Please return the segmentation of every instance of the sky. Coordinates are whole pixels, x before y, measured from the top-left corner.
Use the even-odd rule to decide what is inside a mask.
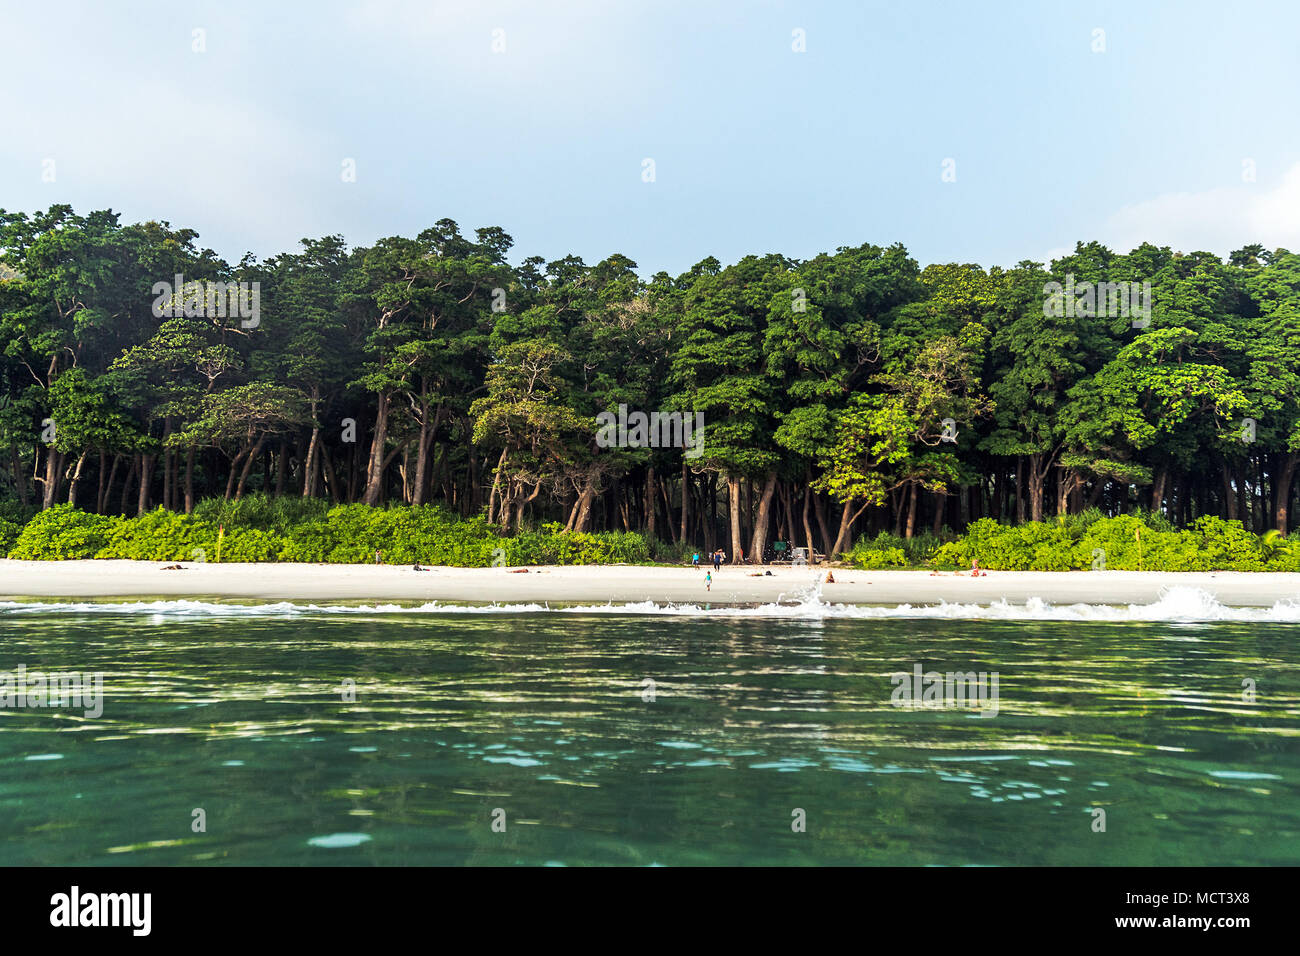
[[[1223,255],[1251,242],[1300,250],[1300,5],[1290,0],[1067,2],[780,0],[169,0],[114,3],[0,0],[0,208],[30,212],[67,202],[80,212],[111,207],[127,222],[158,220],[199,231],[200,241],[230,261],[294,250],[300,239],[338,233],[355,245],[417,232],[448,216],[464,230],[499,225],[516,240],[511,257],[579,255],[591,263],[618,252],[636,261],[642,274],[680,274],[708,255],[730,264],[746,254],[780,253],[802,259],[846,245],[903,243],[921,264],[955,261],[1008,266],[1024,259],[1045,261],[1093,239],[1125,252],[1143,241]]]

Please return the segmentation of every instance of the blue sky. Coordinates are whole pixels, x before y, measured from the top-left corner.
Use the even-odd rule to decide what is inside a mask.
[[[1142,240],[1223,254],[1249,242],[1300,249],[1299,3],[1285,2],[780,2],[776,0],[380,0],[349,2],[0,2],[0,112],[0,208],[31,211],[64,201],[80,211],[111,206],[127,221],[162,219],[198,230],[201,242],[229,259],[291,250],[302,237],[341,232],[353,244],[418,231],[447,216],[465,229],[499,224],[516,239],[513,257],[579,254],[591,263],[617,251],[639,262],[642,274],[679,273],[709,254],[729,263],[748,253],[781,252],[801,259],[846,244],[903,242],[918,260],[1006,264],[1052,256],[1094,237],[1124,251]],[[344,160],[356,161],[356,182],[343,182]],[[955,182],[942,181],[945,159],[955,160]],[[795,29],[804,31],[806,52],[793,51]],[[654,182],[642,181],[646,158],[655,163]],[[1104,30],[1105,52],[1094,52],[1095,29]],[[205,52],[194,52],[196,29],[203,30]]]

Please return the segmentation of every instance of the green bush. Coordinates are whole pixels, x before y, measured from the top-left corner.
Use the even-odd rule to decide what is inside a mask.
[[[852,566],[865,569],[874,569],[890,567],[920,567],[930,563],[940,547],[951,539],[951,534],[946,528],[943,534],[937,535],[929,531],[906,538],[882,531],[873,539],[859,538],[850,551],[844,553],[843,559]]]
[[[540,530],[523,533],[503,541],[506,563],[511,565],[538,564],[579,565],[620,563],[647,563],[651,557],[650,548],[643,536],[637,533],[617,532],[587,533],[564,532],[558,521],[543,524]]]
[[[159,508],[135,518],[118,518],[108,535],[105,544],[94,557],[164,561],[216,559],[217,527],[193,515],[186,515]]]
[[[689,544],[675,543],[659,537],[647,542],[650,553],[650,560],[656,563],[674,565],[689,564],[692,555],[701,549]]]
[[[1110,570],[1187,571],[1240,570],[1300,570],[1300,543],[1274,534],[1261,537],[1245,529],[1240,522],[1204,515],[1187,528],[1178,531],[1162,516],[1145,514],[1104,517],[1091,512],[1062,519],[1008,526],[987,518],[971,523],[964,537],[936,549],[933,564],[968,568],[973,558],[990,570],[1068,570],[1102,568]]]
[[[206,499],[197,503],[193,513],[194,517],[206,520],[215,526],[224,526],[227,531],[236,528],[248,528],[283,531],[311,520],[323,518],[329,509],[329,503],[321,499],[294,496],[272,497],[256,493],[237,500],[228,501],[218,498]]]
[[[1029,522],[1019,526],[1002,525],[991,518],[982,518],[968,526],[965,536],[955,541],[946,543],[937,548],[932,559],[934,564],[968,568],[976,558],[983,567],[996,570],[1067,570],[1074,566],[1075,534],[1079,530],[1064,523]]]
[[[854,567],[867,570],[895,567],[907,567],[908,563],[904,551],[899,548],[871,549],[859,550],[855,548],[846,557]]]
[[[39,509],[33,505],[24,505],[18,500],[5,500],[0,502],[0,520],[23,526],[28,522],[38,513]]]
[[[307,522],[294,528],[291,535],[285,539],[280,555],[280,560],[293,562],[324,563],[330,560],[330,556],[338,543],[338,539],[328,520],[320,519]]]
[[[9,552],[14,546],[18,539],[23,526],[17,522],[0,518],[0,557],[7,556]]]
[[[24,526],[10,553],[10,557],[32,560],[67,560],[93,558],[104,548],[119,518],[102,516],[79,510],[68,504],[61,504],[42,511]]]
[[[375,508],[359,504],[335,506],[321,519],[293,528],[285,547],[284,559],[320,561],[332,563],[372,563],[377,550],[385,564],[426,564],[460,566],[491,566],[496,548],[509,547],[482,518],[463,520],[436,506]]]
[[[285,541],[281,533],[253,528],[240,528],[233,531],[227,530],[221,543],[220,556],[221,562],[259,562],[279,560]],[[215,559],[215,552],[209,552],[206,559],[210,561]]]
[[[421,564],[450,566],[639,564],[654,561],[683,564],[693,549],[625,532],[574,533],[553,522],[504,538],[481,517],[463,519],[435,505],[375,507],[358,504],[329,507],[322,501],[254,496],[239,502],[203,501],[190,516],[158,509],[133,519],[95,515],[64,504],[37,513],[24,523],[5,516],[24,512],[0,509],[0,555],[24,559],[118,558],[161,561],[372,563],[378,550],[384,564]],[[844,558],[851,566],[865,570],[906,567],[969,568],[973,559],[989,570],[1072,570],[1099,567],[1115,570],[1199,571],[1223,570],[1300,572],[1300,535],[1287,538],[1275,532],[1255,536],[1238,522],[1205,515],[1180,531],[1159,515],[1144,514],[1106,517],[1094,509],[1075,515],[1010,527],[987,517],[972,523],[957,541],[927,533],[906,540],[887,533],[858,540]]]

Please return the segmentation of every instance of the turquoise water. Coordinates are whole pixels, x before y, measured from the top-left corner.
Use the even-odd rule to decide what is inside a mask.
[[[1300,864],[1300,627],[1291,624],[807,618],[538,613],[197,614],[163,608],[134,614],[57,610],[0,612],[0,670],[103,672],[105,700],[97,719],[69,709],[0,709],[0,863],[9,865],[746,864],[1060,865]],[[998,713],[894,707],[890,674],[926,670],[998,673]],[[1242,700],[1245,679],[1255,681],[1256,700]]]

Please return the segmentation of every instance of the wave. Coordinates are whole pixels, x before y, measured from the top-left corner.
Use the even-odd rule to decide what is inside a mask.
[[[0,602],[0,615],[59,613],[78,614],[120,614],[176,618],[219,617],[293,617],[307,615],[470,614],[521,614],[546,613],[790,619],[797,620],[854,619],[934,619],[1129,622],[1211,622],[1215,621],[1300,623],[1300,603],[1282,600],[1270,607],[1230,607],[1219,602],[1212,594],[1194,587],[1171,586],[1153,603],[1144,605],[1054,604],[1036,596],[1019,605],[1002,600],[986,605],[942,602],[935,604],[886,606],[833,604],[823,600],[819,586],[788,600],[747,607],[642,602],[552,606],[540,603],[471,605],[434,602],[419,604],[322,605],[281,602],[262,604],[217,603],[193,600],[167,600],[124,602]]]

